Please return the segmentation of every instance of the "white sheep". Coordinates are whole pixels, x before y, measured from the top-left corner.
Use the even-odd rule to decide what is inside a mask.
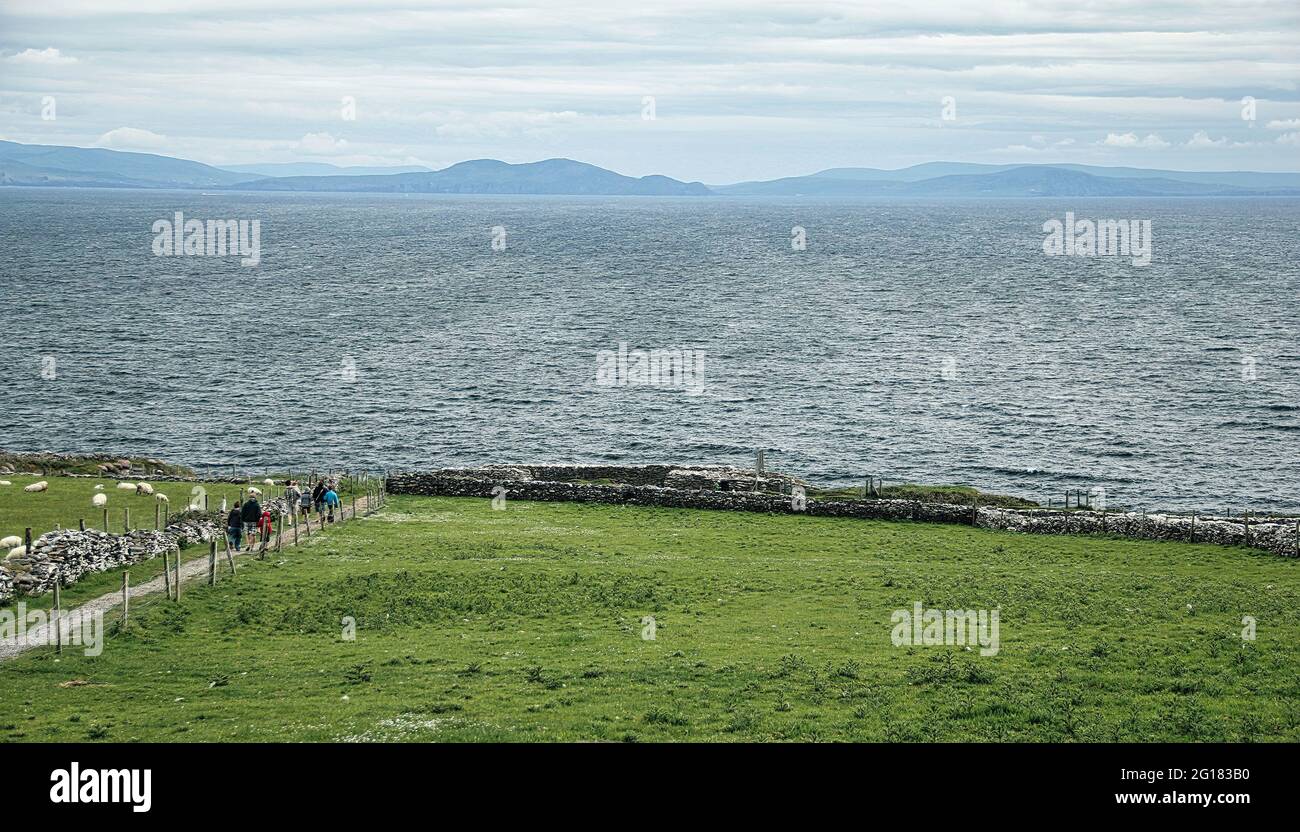
[[[263,480],[263,484],[266,485],[274,485],[274,480],[270,478],[267,478]]]
[[[247,494],[255,496],[261,496],[262,492],[261,490],[255,487],[247,487]]]
[[[169,503],[169,499],[167,495],[163,493],[156,493],[156,500],[161,503]]]
[[[24,491],[33,493],[46,491],[49,487],[47,481],[42,480],[25,486]]]
[[[23,541],[22,538],[16,535],[11,535],[0,539],[0,549],[9,549],[21,545]]]
[[[0,486],[11,486],[13,482],[6,480],[0,480]]]
[[[26,556],[27,550],[25,546],[19,545],[9,551],[7,558],[18,558]]]
[[[119,482],[117,485],[117,489],[122,490],[136,490],[136,484],[131,482]]]
[[[154,489],[149,483],[141,482],[136,485],[136,493],[140,496],[146,496],[154,494]]]
[[[92,504],[97,507],[103,507],[107,502],[108,498],[106,494],[102,493],[95,493],[92,498]]]
[[[94,490],[101,491],[103,490],[104,486],[103,484],[97,484],[94,486]]]

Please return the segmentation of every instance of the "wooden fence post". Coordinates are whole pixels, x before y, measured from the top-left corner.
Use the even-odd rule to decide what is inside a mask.
[[[164,558],[164,573],[163,573],[165,589],[165,593],[168,599],[172,599],[172,593],[170,575],[170,559],[168,551],[164,551],[163,560]]]
[[[155,530],[161,529],[161,503],[156,501],[155,502]]]
[[[56,573],[56,582],[54,588],[54,612],[51,623],[54,625],[56,632],[56,652],[62,654],[62,634],[61,601],[62,568],[60,567]]]
[[[80,531],[84,532],[86,527],[85,526],[85,518],[79,518],[79,527]]]
[[[292,516],[292,521],[294,540],[294,545],[298,546],[298,519],[299,513],[295,512]]]
[[[129,507],[124,507],[124,534],[129,533],[130,529],[130,522]]]
[[[210,543],[208,579],[209,586],[215,585],[216,575],[216,555],[217,545],[215,539]],[[227,541],[226,547],[229,552],[229,542]]]
[[[177,548],[174,559],[174,589],[175,599],[178,603],[181,599],[181,578],[180,571],[181,565],[180,550]]]
[[[106,533],[110,533],[111,531],[109,528],[109,511],[106,507],[103,511],[103,528]]]
[[[1250,530],[1250,511],[1245,511],[1244,516],[1245,546],[1250,547],[1251,545]]]
[[[226,550],[226,555],[229,567],[231,571],[231,575],[234,576],[236,572],[232,549],[227,543]],[[215,544],[214,546],[214,572],[215,570]]]
[[[24,547],[26,556],[30,558],[32,551],[32,527],[26,527],[24,534]]]
[[[125,629],[128,623],[129,603],[129,571],[124,571],[122,577],[122,613],[121,628]]]
[[[1189,542],[1194,544],[1195,540],[1195,535],[1196,513],[1192,512],[1189,533]]]

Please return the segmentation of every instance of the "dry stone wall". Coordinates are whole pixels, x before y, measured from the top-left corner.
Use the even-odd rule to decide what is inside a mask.
[[[664,469],[664,478],[678,466],[587,467],[583,466],[498,466],[478,469],[444,469],[435,472],[391,474],[387,481],[388,493],[491,498],[497,485],[505,488],[507,499],[578,502],[780,513],[804,513],[809,515],[959,524],[1033,534],[1103,534],[1142,540],[1168,540],[1251,546],[1285,556],[1300,556],[1300,522],[1293,518],[1258,518],[1247,524],[1240,519],[1153,514],[989,508],[911,500],[825,500],[808,498],[803,512],[797,512],[791,496],[781,494],[664,487],[656,484],[623,483],[621,471],[630,470],[628,478],[643,482],[651,478],[646,469]],[[558,467],[567,479],[608,479],[622,484],[609,485],[495,475],[500,472],[527,470],[530,475],[550,473]],[[600,476],[567,476],[573,468],[601,471]]]
[[[135,530],[121,536],[95,530],[82,531],[70,529],[47,532],[33,541],[32,550],[20,556],[6,558],[0,565],[0,603],[20,595],[38,595],[50,592],[61,575],[64,587],[74,584],[85,575],[105,571],[158,557],[186,546],[209,542],[220,535],[222,523],[219,514],[193,511],[181,514],[163,530]]]

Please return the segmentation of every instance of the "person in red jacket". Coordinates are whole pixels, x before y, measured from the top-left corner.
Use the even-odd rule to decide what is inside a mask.
[[[258,530],[261,541],[265,544],[269,541],[273,533],[272,516],[270,510],[264,510],[258,522]]]

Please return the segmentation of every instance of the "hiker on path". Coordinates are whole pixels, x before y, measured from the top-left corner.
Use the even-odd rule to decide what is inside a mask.
[[[262,510],[255,495],[251,495],[243,504],[242,515],[247,546],[250,550],[254,544],[258,523],[261,518]]]
[[[324,504],[324,495],[328,489],[326,483],[323,479],[317,482],[312,492],[312,502],[318,515],[323,512]]]
[[[284,497],[290,513],[296,512],[300,498],[301,492],[296,481],[290,481],[284,491]]]
[[[329,522],[334,522],[334,512],[335,508],[340,506],[341,502],[338,495],[332,486],[325,492],[323,500],[329,508]],[[341,511],[340,516],[341,519]]]
[[[260,538],[264,545],[270,542],[273,534],[272,512],[268,509],[264,509],[259,519],[258,527]]]
[[[304,489],[300,492],[298,509],[304,517],[308,516],[312,507],[313,500],[311,491]]]
[[[227,538],[230,546],[233,550],[238,551],[241,543],[243,517],[242,515],[241,504],[237,501],[227,517]]]

